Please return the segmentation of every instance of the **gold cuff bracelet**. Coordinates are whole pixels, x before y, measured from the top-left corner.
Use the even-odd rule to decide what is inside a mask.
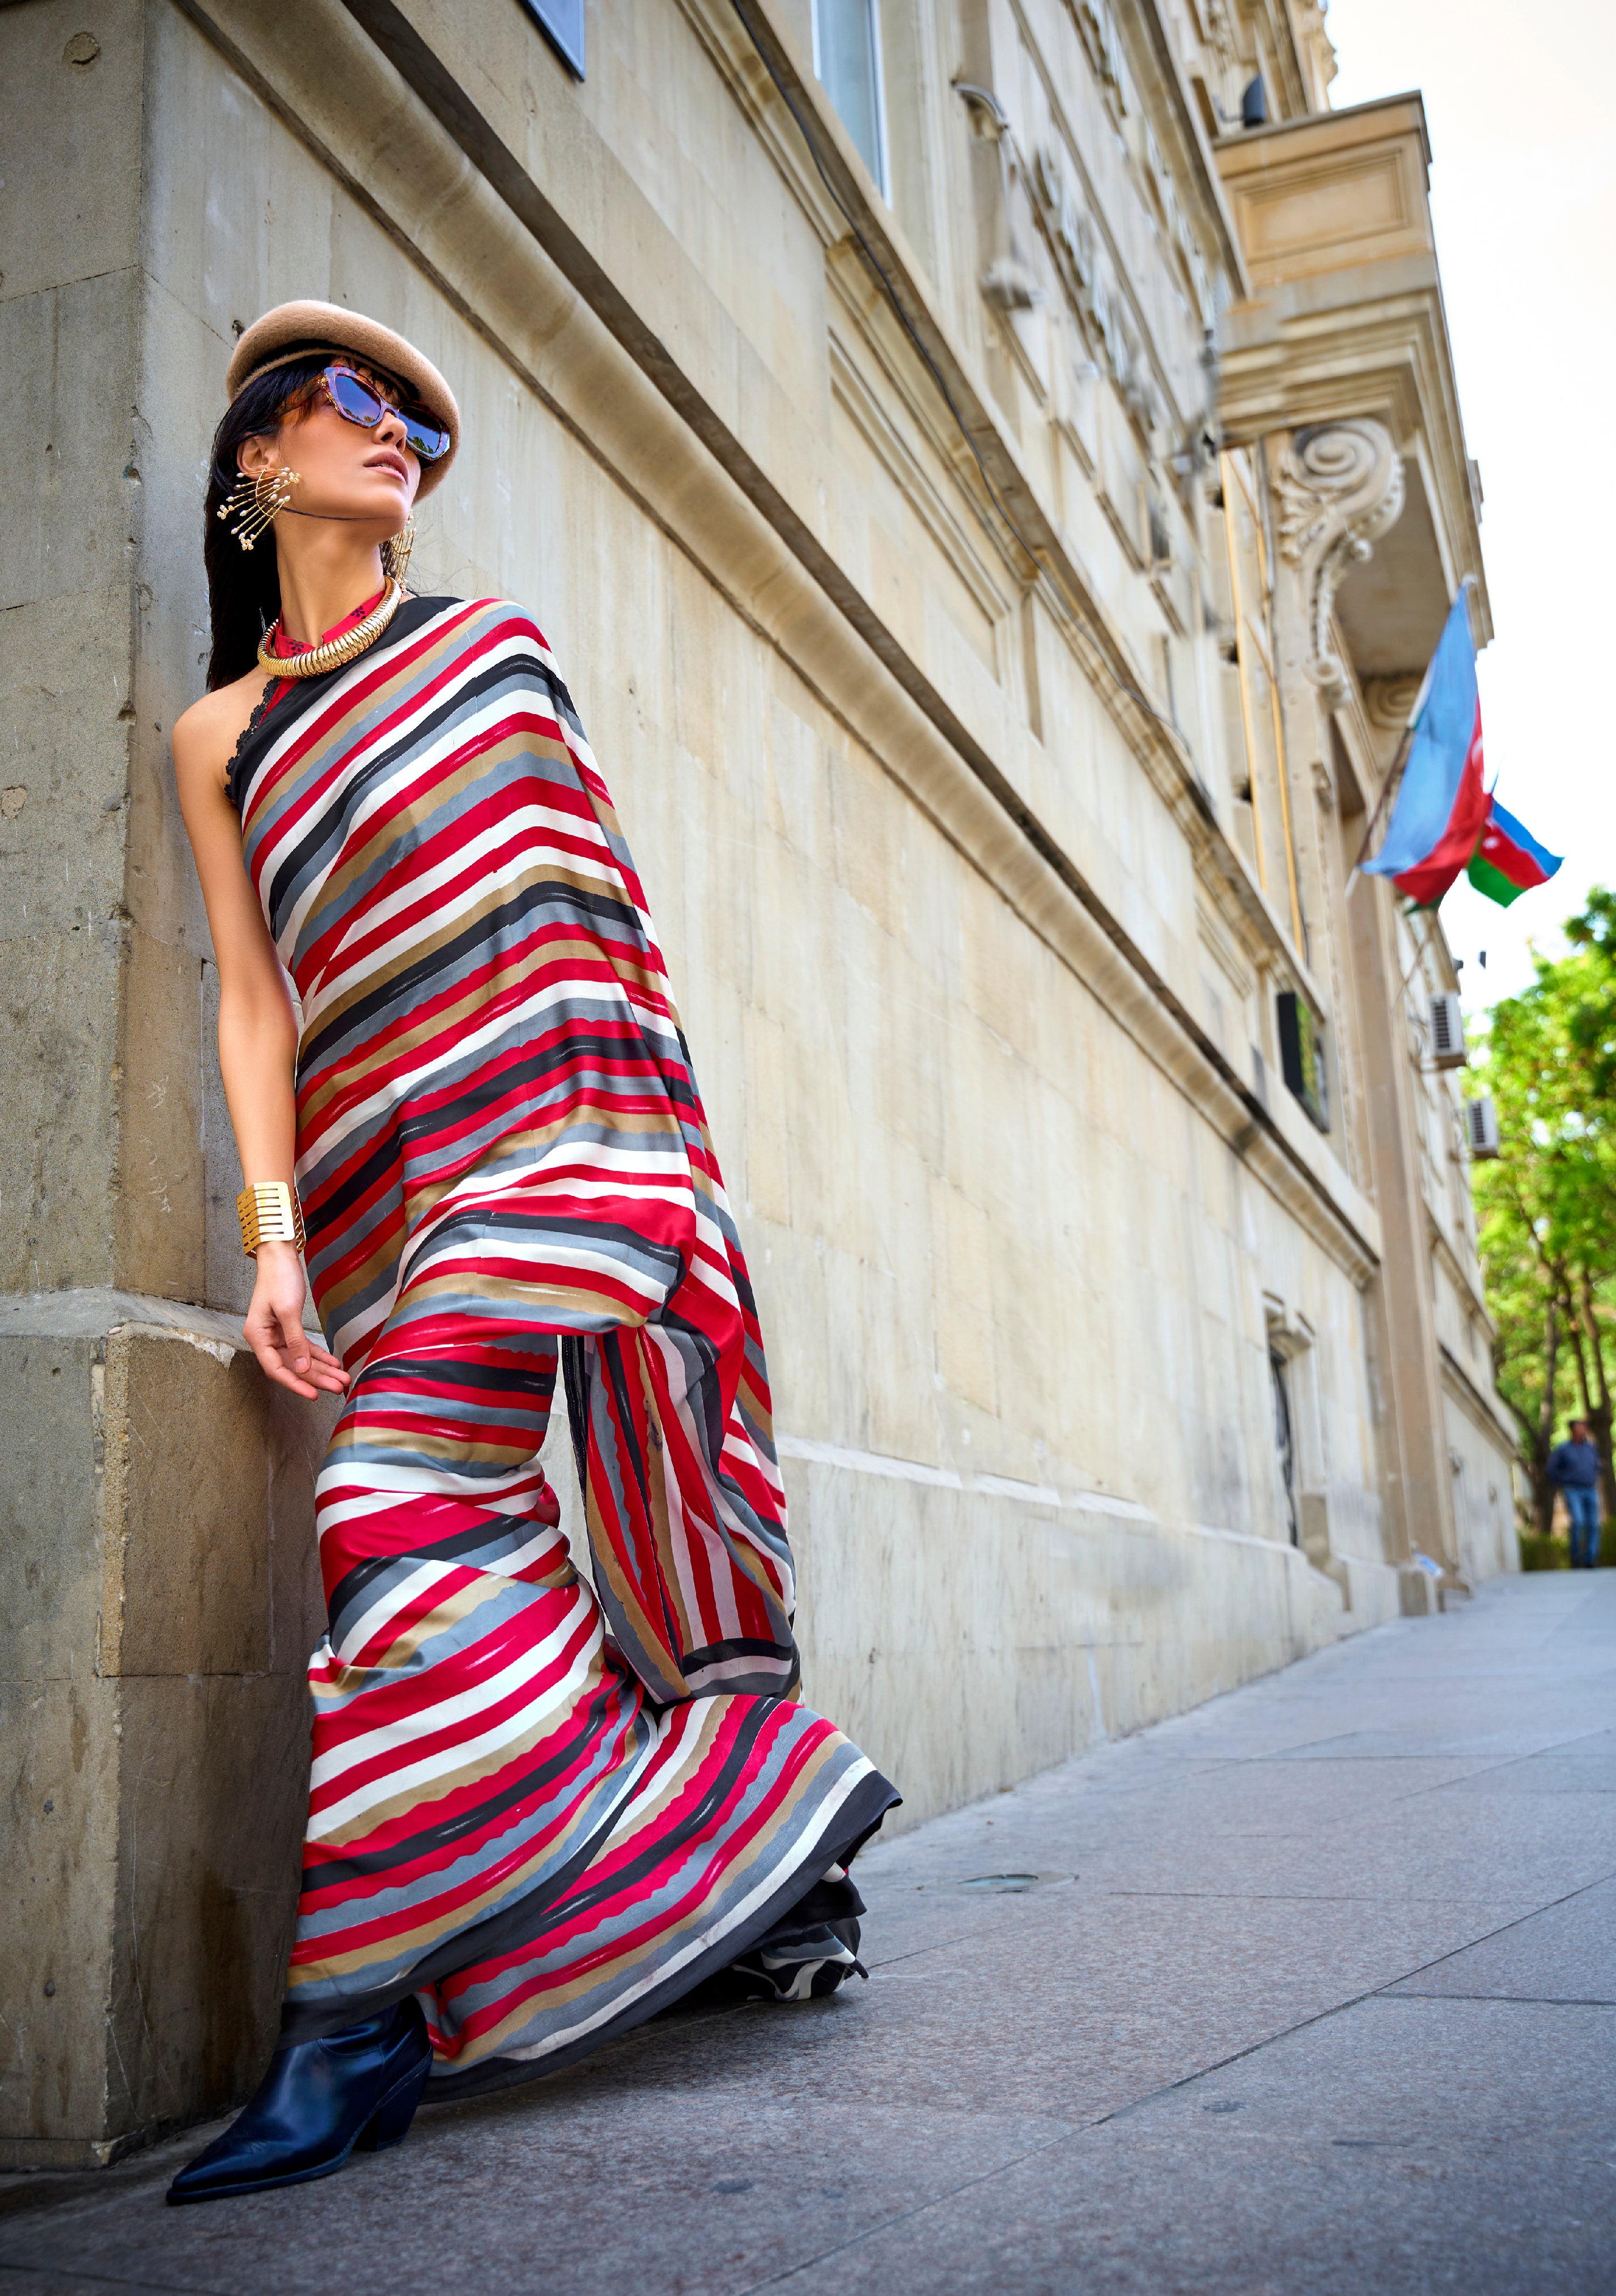
[[[286,1183],[260,1183],[244,1188],[236,1200],[244,1253],[255,1259],[261,1242],[280,1241],[292,1242],[300,1253],[305,1247],[305,1234],[300,1210],[295,1193]]]

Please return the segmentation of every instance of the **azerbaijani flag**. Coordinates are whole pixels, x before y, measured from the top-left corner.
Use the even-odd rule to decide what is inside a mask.
[[[1421,906],[1435,906],[1472,857],[1487,816],[1489,797],[1482,782],[1483,752],[1478,685],[1465,586],[1460,587],[1432,658],[1414,724],[1408,758],[1381,853],[1363,865],[1366,873],[1390,876],[1397,890]]]
[[[1562,857],[1554,856],[1534,840],[1521,823],[1500,806],[1495,797],[1491,799],[1480,839],[1466,869],[1470,882],[1483,894],[1505,908],[1525,890],[1547,882],[1562,865]]]

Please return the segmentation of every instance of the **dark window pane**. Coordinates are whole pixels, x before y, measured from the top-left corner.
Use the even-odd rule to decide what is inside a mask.
[[[1305,1002],[1293,992],[1284,991],[1278,996],[1278,1030],[1284,1082],[1321,1131],[1329,1130],[1329,1114],[1323,1030]]]
[[[1276,1449],[1280,1464],[1288,1538],[1292,1546],[1300,1544],[1295,1485],[1295,1453],[1288,1388],[1288,1374],[1285,1360],[1277,1350],[1270,1350],[1270,1365]]]

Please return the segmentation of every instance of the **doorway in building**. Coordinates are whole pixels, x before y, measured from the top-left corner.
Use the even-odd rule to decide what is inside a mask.
[[[1276,1439],[1289,1540],[1293,1546],[1300,1544],[1296,1485],[1295,1448],[1286,1358],[1276,1349],[1269,1349]]]

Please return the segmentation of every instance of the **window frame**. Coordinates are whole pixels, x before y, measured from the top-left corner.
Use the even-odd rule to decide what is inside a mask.
[[[869,169],[882,203],[891,205],[890,133],[887,114],[881,0],[863,0],[869,30],[870,56],[873,77],[873,118],[877,150],[877,163]],[[820,16],[824,0],[809,0],[813,70],[816,78],[863,160],[869,164],[835,102],[822,72]]]
[[[583,82],[586,78],[586,0],[519,0],[521,6],[577,80]]]

